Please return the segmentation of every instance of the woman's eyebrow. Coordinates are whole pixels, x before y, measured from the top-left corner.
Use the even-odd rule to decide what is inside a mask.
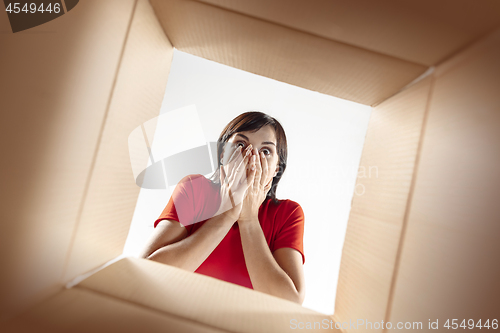
[[[247,136],[243,135],[244,134],[237,133],[236,136],[240,136],[246,140],[246,141],[250,141]]]

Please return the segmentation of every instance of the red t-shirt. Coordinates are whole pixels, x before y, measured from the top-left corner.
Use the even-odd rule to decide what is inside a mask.
[[[212,182],[201,175],[191,175],[184,178],[176,187],[167,205],[154,224],[154,228],[162,220],[168,219],[178,221],[187,229],[188,237],[201,227],[207,219],[211,218],[218,209],[220,202],[219,185]],[[304,214],[300,205],[292,200],[279,200],[278,204],[273,203],[272,200],[267,200],[260,206],[258,218],[269,247],[272,252],[280,248],[288,247],[300,251],[304,264],[305,260],[303,251]],[[236,222],[221,242],[195,272],[213,277],[253,289],[245,262],[238,225]]]

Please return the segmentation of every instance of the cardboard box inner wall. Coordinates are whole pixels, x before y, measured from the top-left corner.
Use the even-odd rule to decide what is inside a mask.
[[[270,326],[279,331],[290,317],[319,319],[327,317],[260,293],[248,294],[207,277],[193,277],[196,282],[221,291],[219,315],[236,304],[235,299],[247,298],[247,306],[270,301],[279,313],[260,311],[245,315],[237,311],[230,313],[248,318],[237,324],[228,319],[212,323],[209,296],[198,303],[198,317],[154,303],[154,291],[164,288],[161,283],[143,284],[141,293],[153,295],[146,299],[114,292],[112,280],[127,290],[144,275],[154,280],[154,272],[168,275],[174,285],[187,277],[171,267],[127,259],[103,270],[96,285],[89,280],[65,291],[65,283],[121,254],[139,191],[133,180],[128,151],[128,134],[136,127],[158,114],[167,82],[173,47],[205,58],[319,92],[375,106],[365,142],[361,166],[378,166],[378,179],[362,179],[367,193],[353,201],[342,259],[334,319],[341,321],[360,318],[376,321],[423,321],[439,318],[492,319],[500,310],[499,268],[498,264],[500,212],[496,201],[499,197],[500,127],[500,55],[500,4],[491,0],[471,9],[466,3],[425,2],[402,4],[393,0],[371,12],[367,1],[337,2],[315,1],[308,3],[272,1],[269,5],[257,1],[244,5],[238,1],[132,0],[85,0],[63,17],[23,32],[12,34],[5,14],[0,16],[0,45],[0,88],[2,112],[2,196],[0,304],[2,323],[22,312],[17,328],[59,330],[92,328],[78,324],[85,316],[96,317],[92,330],[124,327],[123,322],[109,320],[115,316],[131,318],[127,330],[144,321],[154,331],[167,324],[185,331],[263,331]],[[189,304],[193,296],[168,295],[174,304]],[[431,75],[403,89],[431,66],[437,67]],[[136,280],[122,280],[116,269],[127,269]],[[74,308],[63,322],[58,310]],[[90,303],[102,312],[83,306]],[[327,20],[341,13],[343,18]],[[259,318],[266,326],[258,326]]]

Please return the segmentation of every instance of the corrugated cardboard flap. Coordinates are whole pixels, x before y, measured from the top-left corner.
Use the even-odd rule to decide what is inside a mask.
[[[323,323],[330,322],[331,317],[303,307],[298,304],[199,274],[185,271],[181,269],[144,259],[124,258],[91,276],[78,284],[76,288],[84,288],[172,315],[184,318],[213,327],[234,332],[273,332],[290,331],[292,323],[319,322]]]
[[[427,70],[425,66],[308,33],[293,29],[196,1],[184,0],[150,0],[152,6],[170,41],[179,50],[239,69],[311,90],[368,105],[374,105],[384,100],[398,91]]]
[[[211,333],[227,332],[188,320],[156,311],[134,304],[88,290],[75,288],[62,291],[10,322],[6,326],[0,327],[1,333],[60,333],[90,333],[114,333],[159,332],[192,333],[196,332]]]

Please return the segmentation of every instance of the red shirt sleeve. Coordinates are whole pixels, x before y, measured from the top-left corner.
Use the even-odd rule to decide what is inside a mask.
[[[281,227],[276,236],[273,247],[272,252],[280,248],[286,247],[295,249],[301,253],[304,264],[305,262],[305,258],[303,249],[304,219],[305,221],[303,210],[299,204],[290,200],[281,203],[286,205],[283,210],[280,217],[282,221]]]
[[[168,203],[154,224],[154,228],[162,220],[167,219],[177,221],[183,225],[187,230],[188,236],[197,229],[193,229],[193,225],[213,217],[219,206],[219,194],[218,189],[214,187],[210,181],[201,175],[190,175],[183,178],[176,186]]]
[[[194,196],[196,192],[193,188],[193,183],[192,183],[194,176],[190,175],[183,178],[176,186],[166,206],[158,218],[154,223],[155,228],[161,220],[173,220],[182,224],[187,230],[189,235],[191,233],[191,229],[196,213],[194,204],[195,200]]]

